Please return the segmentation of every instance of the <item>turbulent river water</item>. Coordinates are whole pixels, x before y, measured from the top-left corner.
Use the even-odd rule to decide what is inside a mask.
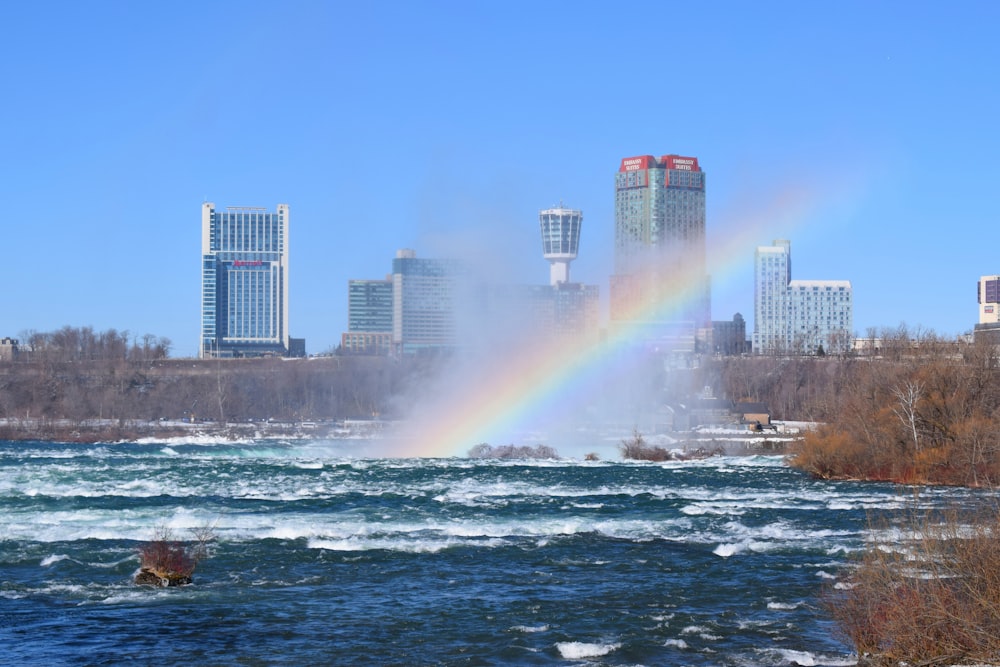
[[[820,596],[843,566],[864,546],[872,513],[890,512],[913,502],[908,490],[888,485],[815,481],[785,465],[780,457],[721,457],[674,463],[367,458],[359,455],[357,441],[206,443],[180,441],[94,445],[0,442],[0,665],[853,665],[854,659],[820,606]],[[137,547],[164,526],[178,536],[212,524],[218,539],[189,586],[166,589],[136,586]],[[941,489],[922,492],[919,503],[944,504],[968,497],[969,491]]]

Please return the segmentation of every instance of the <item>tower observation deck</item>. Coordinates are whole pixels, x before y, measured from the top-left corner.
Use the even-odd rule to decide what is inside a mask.
[[[561,203],[557,208],[542,210],[539,215],[543,250],[543,255],[550,264],[550,285],[569,282],[569,263],[577,257],[583,216],[581,210],[563,208]]]

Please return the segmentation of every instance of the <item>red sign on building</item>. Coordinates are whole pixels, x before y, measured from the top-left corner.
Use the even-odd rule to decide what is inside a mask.
[[[667,155],[660,158],[666,168],[671,170],[694,171],[700,171],[697,158],[693,157],[688,157],[676,155]]]
[[[642,170],[646,170],[655,165],[655,158],[649,154],[645,156],[640,156],[625,158],[622,159],[619,172],[625,172]]]

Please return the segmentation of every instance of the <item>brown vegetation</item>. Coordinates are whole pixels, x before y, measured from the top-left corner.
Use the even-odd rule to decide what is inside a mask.
[[[830,370],[832,385],[823,417],[824,425],[806,434],[791,463],[821,478],[850,478],[919,483],[989,486],[1000,480],[1000,368],[997,351],[992,345],[946,341],[930,336],[914,339],[904,334],[884,343],[878,355],[840,360]]]
[[[151,585],[165,587],[192,584],[192,576],[199,563],[209,556],[209,544],[215,539],[214,528],[210,526],[204,526],[192,530],[194,542],[186,543],[176,540],[168,527],[160,526],[155,529],[153,539],[139,547],[140,570],[135,577],[135,583],[142,585]]]
[[[535,447],[527,446],[516,446],[512,444],[493,447],[487,443],[480,443],[468,451],[468,458],[516,459],[556,459],[560,457],[554,448],[540,444]]]
[[[722,455],[726,452],[721,448],[714,448],[710,449],[700,447],[691,451],[668,450],[662,447],[647,443],[643,435],[638,429],[634,429],[632,437],[622,440],[619,445],[619,449],[624,459],[660,462],[667,461],[688,460],[706,458],[710,456]]]
[[[1000,537],[997,533],[1000,515],[995,508],[979,515],[964,515],[954,510],[941,515],[912,515],[903,529],[910,535],[901,541],[887,524],[873,527],[873,540],[858,566],[827,596],[827,606],[846,638],[853,644],[864,665],[996,663],[1000,656]]]

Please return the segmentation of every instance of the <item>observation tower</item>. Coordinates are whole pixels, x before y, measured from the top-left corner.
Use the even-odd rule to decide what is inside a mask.
[[[539,214],[543,251],[543,255],[550,264],[550,282],[552,286],[569,282],[569,263],[577,257],[583,216],[581,210],[563,208],[561,202],[559,207],[543,210]]]

